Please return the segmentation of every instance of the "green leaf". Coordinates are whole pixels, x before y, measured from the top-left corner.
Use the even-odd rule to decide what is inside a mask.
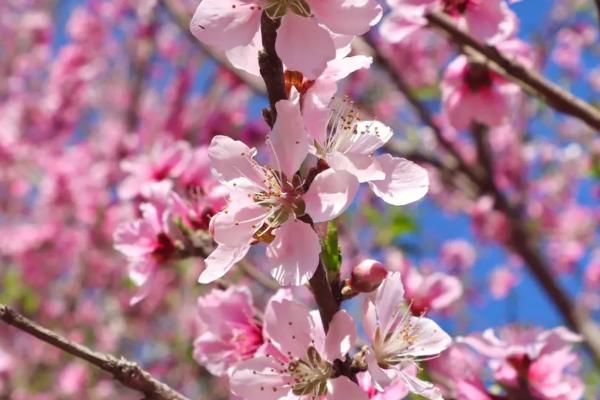
[[[417,225],[412,216],[403,209],[398,207],[390,208],[385,213],[371,206],[363,207],[363,214],[375,231],[375,241],[378,245],[382,246],[390,244],[403,235],[417,231]]]
[[[334,222],[330,221],[327,227],[327,233],[321,240],[321,259],[327,271],[331,273],[337,273],[340,269],[342,259],[341,252],[338,241],[338,232]]]
[[[592,161],[591,171],[590,172],[591,176],[597,180],[600,180],[600,157],[594,157]]]

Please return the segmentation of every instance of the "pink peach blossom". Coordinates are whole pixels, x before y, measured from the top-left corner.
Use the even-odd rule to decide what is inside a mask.
[[[354,321],[344,310],[334,315],[327,333],[325,333],[319,315],[309,311],[304,305],[285,299],[270,303],[270,307],[265,314],[265,330],[274,345],[280,353],[280,356],[258,357],[242,362],[235,366],[231,372],[230,383],[232,392],[249,400],[262,400],[320,398],[324,397],[333,400],[368,400],[367,394],[356,384],[345,376],[333,377],[333,362],[344,357],[354,344],[357,334]]]
[[[308,129],[314,144],[311,148],[311,152],[325,161],[336,173],[353,174],[360,183],[368,183],[371,190],[379,197],[387,203],[398,206],[414,202],[422,198],[428,192],[429,182],[427,171],[411,161],[388,154],[375,155],[392,137],[393,131],[387,126],[378,121],[362,121],[347,99],[332,102],[331,109],[315,107],[307,108],[305,103],[303,115],[306,121],[326,121],[319,129]],[[329,121],[324,120],[323,115],[329,115]]]
[[[405,369],[418,361],[436,356],[447,348],[451,342],[451,338],[433,321],[424,317],[413,317],[405,303],[398,300],[403,298],[404,291],[400,273],[395,272],[388,275],[376,292],[368,298],[364,308],[363,325],[366,333],[370,340],[370,346],[366,356],[369,371],[376,387],[381,390],[388,386],[396,379],[402,379],[411,392],[424,396],[430,399],[442,399],[440,391],[430,383],[419,379],[406,373]]]
[[[198,299],[198,316],[200,324],[200,334],[194,342],[194,357],[200,364],[204,366],[214,375],[220,376],[226,373],[231,366],[238,362],[252,357],[264,343],[262,328],[258,322],[253,307],[252,296],[248,288],[233,286],[224,291],[215,289]],[[216,319],[215,315],[220,315]]]
[[[254,160],[256,150],[250,148],[243,143],[224,136],[214,137],[208,152],[213,171],[222,184],[230,188],[230,202],[228,207],[211,219],[210,228],[213,238],[218,244],[217,248],[206,260],[206,268],[198,279],[202,283],[209,283],[222,276],[246,255],[253,241],[263,240],[268,243],[266,252],[272,275],[281,285],[303,285],[312,276],[318,264],[320,249],[319,238],[311,226],[298,218],[307,214],[313,222],[323,222],[335,218],[345,210],[353,199],[357,189],[357,181],[351,174],[334,172],[330,169],[319,173],[312,182],[308,191],[304,192],[304,179],[296,174],[308,153],[308,137],[304,128],[298,105],[286,100],[277,103],[278,117],[269,139],[275,168],[262,166]]]

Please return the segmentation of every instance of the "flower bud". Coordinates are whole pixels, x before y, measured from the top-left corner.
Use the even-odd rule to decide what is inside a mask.
[[[387,276],[387,270],[380,262],[370,259],[364,260],[355,267],[352,272],[349,284],[353,291],[358,292],[370,292],[376,289]]]

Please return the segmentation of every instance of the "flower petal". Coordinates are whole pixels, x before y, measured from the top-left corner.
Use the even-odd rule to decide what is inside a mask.
[[[276,105],[277,115],[277,119],[269,138],[274,154],[274,161],[278,169],[290,178],[297,172],[308,153],[309,143],[302,116],[300,112],[299,104],[295,104],[288,100],[280,100]]]
[[[318,236],[314,230],[306,223],[297,220],[293,220],[285,223],[280,227],[274,231],[275,238],[271,244],[267,247],[267,256],[271,266],[271,274],[278,283],[283,286],[298,286],[306,284],[313,274],[318,264],[321,249]]]
[[[242,45],[248,44],[252,39],[259,28],[262,10],[254,5],[254,1],[244,0],[202,0],[198,6],[190,23],[190,30],[198,40],[209,45],[215,46],[221,49],[226,50]]]
[[[379,197],[390,204],[399,206],[411,203],[420,199],[427,193],[429,186],[429,180],[427,171],[423,168],[412,162],[405,159],[393,157],[387,153],[376,158],[386,175],[384,180],[369,182],[372,191]]]
[[[339,377],[334,379],[329,382],[329,391],[330,393],[327,398],[331,400],[368,400],[368,396],[366,392],[361,389],[359,385],[353,382],[348,378],[344,376]]]
[[[320,0],[308,0],[311,10],[317,19],[335,33],[350,35],[361,35],[365,33],[380,20],[382,13],[382,7],[374,0],[330,0],[326,1]]]
[[[233,393],[247,400],[276,400],[284,398],[290,389],[286,377],[279,373],[281,366],[277,361],[270,357],[259,357],[242,362],[235,366],[230,375],[230,388]]]
[[[277,301],[270,302],[264,316],[265,332],[282,353],[301,358],[306,357],[308,347],[312,345],[313,333],[315,326],[309,311],[305,306],[299,303],[284,298]]]
[[[335,58],[336,54],[336,50],[333,42],[327,30],[319,26],[316,20],[311,17],[308,18],[299,16],[289,12],[282,20],[278,33],[276,43],[276,51],[288,69],[302,72],[307,79],[316,79],[326,68],[327,62]]]
[[[331,361],[340,358],[340,359],[350,351],[357,338],[357,334],[355,322],[349,314],[346,311],[342,310],[335,314],[330,323],[326,338],[325,350],[327,359]]]
[[[330,167],[336,170],[340,170],[348,172],[356,177],[360,183],[383,179],[387,176],[375,158],[369,155],[352,153],[343,154],[337,151],[326,154],[326,160]]]
[[[246,196],[236,196],[226,209],[218,213],[211,218],[210,225],[210,229],[214,240],[219,244],[233,246],[248,244],[251,240],[255,233],[261,226],[270,210],[255,203],[244,202]]]
[[[306,206],[306,213],[309,214],[314,222],[322,222],[331,220],[335,218],[345,211],[355,197],[358,186],[358,182],[356,178],[348,172],[342,171],[336,171],[331,168],[318,174],[312,183],[308,192],[303,196]]]
[[[199,276],[198,282],[205,284],[210,283],[222,277],[238,262],[246,255],[250,247],[249,245],[244,245],[235,247],[233,246],[219,245],[205,260],[205,268]]]
[[[250,148],[241,141],[234,140],[229,137],[221,135],[216,135],[212,140],[208,152],[208,156],[210,160],[212,173],[223,183],[229,186],[251,191],[261,191],[264,189],[263,176],[260,169],[253,158],[256,153],[255,148]]]

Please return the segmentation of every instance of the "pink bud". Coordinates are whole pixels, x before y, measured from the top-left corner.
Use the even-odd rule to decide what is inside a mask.
[[[365,259],[352,270],[351,277],[349,284],[352,289],[357,292],[369,292],[375,290],[387,276],[387,270],[380,262],[370,259]]]

